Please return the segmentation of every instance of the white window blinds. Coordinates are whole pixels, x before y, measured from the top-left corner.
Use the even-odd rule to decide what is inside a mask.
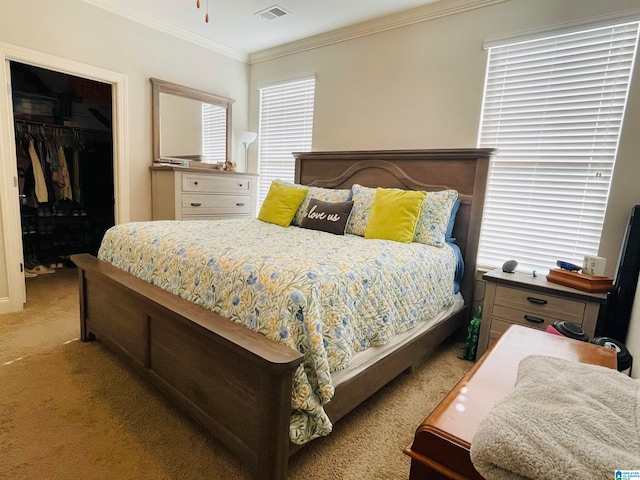
[[[559,259],[582,265],[584,254],[597,254],[638,38],[638,21],[490,48],[478,147],[494,147],[498,149],[490,168],[485,209],[477,265],[497,267],[509,259],[516,259],[523,270],[545,270],[554,267]]]
[[[225,108],[210,104],[202,103],[202,120],[203,130],[202,134],[203,142],[203,152],[206,159],[207,163],[212,163],[225,162],[226,158],[226,119],[227,111]]]
[[[259,168],[258,207],[259,209],[269,189],[271,182],[276,179],[293,182],[295,170],[295,162],[292,152],[311,150],[314,106],[315,78],[305,78],[260,88],[259,143]]]

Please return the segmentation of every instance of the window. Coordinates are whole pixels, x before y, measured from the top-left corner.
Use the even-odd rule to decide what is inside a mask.
[[[226,143],[227,135],[226,131],[227,121],[227,112],[226,108],[206,103],[202,103],[202,122],[203,152],[208,163],[214,163],[225,162],[226,158]]]
[[[490,168],[485,209],[478,258],[478,265],[497,267],[509,259],[516,259],[523,270],[554,268],[559,259],[582,265],[584,254],[597,255],[605,211],[638,39],[638,21],[504,45],[490,48],[478,146],[498,148]]]
[[[305,78],[260,88],[259,143],[259,161],[258,172],[260,176],[258,191],[258,208],[260,208],[272,181],[276,179],[293,182],[295,170],[295,160],[291,152],[311,150],[314,106],[315,78]]]

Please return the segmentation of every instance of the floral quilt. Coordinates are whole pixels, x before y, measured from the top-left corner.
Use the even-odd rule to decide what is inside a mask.
[[[290,437],[294,443],[301,444],[330,432],[332,425],[323,408],[334,395],[331,372],[346,368],[356,353],[371,346],[384,344],[395,334],[408,329],[452,304],[455,255],[450,247],[439,248],[417,243],[407,244],[384,240],[373,240],[353,235],[339,236],[292,226],[285,228],[250,218],[212,221],[164,221],[128,223],[113,227],[105,233],[98,257],[140,278],[300,351],[305,359],[294,375]]]

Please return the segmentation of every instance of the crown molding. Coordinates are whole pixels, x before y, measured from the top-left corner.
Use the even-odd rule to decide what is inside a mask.
[[[85,3],[162,32],[245,63],[254,64],[362,37],[477,9],[511,0],[441,0],[424,6],[385,16],[303,39],[249,54],[227,46],[193,33],[187,30],[157,19],[135,9],[124,6],[111,0],[80,0]]]
[[[436,19],[469,11],[505,2],[511,0],[443,0],[423,6],[389,15],[300,40],[250,54],[248,64],[254,64],[322,47],[339,43],[366,36]]]
[[[248,54],[213,41],[184,29],[160,20],[131,8],[125,7],[110,0],[80,0],[96,7],[146,26],[216,52],[239,61],[246,63],[248,62]]]

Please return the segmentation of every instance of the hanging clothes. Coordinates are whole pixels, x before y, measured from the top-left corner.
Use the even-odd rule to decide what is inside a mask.
[[[44,203],[48,202],[48,194],[47,187],[42,166],[36,152],[33,139],[29,139],[29,143],[28,150],[32,165],[35,182],[35,190],[36,198],[39,203]]]
[[[16,144],[17,166],[18,175],[19,195],[27,195],[33,188],[31,161],[20,140],[16,139]]]
[[[57,172],[60,168],[57,149],[56,143],[54,141],[51,137],[46,138],[47,148],[50,158],[50,167],[53,172]]]
[[[73,195],[73,199],[77,202],[81,202],[80,176],[79,155],[77,148],[73,152],[73,170],[74,174],[73,181],[73,189],[72,187]]]
[[[48,194],[48,198],[50,202],[54,202],[56,199],[56,194],[52,177],[52,173],[50,156],[48,146],[45,140],[44,134],[42,131],[39,136],[35,140],[35,148],[40,161],[44,176]]]
[[[67,200],[73,200],[73,194],[71,186],[71,182],[68,167],[65,156],[64,149],[61,145],[58,145],[58,158],[60,169],[60,176],[61,178],[59,184],[61,187],[61,198]]]

